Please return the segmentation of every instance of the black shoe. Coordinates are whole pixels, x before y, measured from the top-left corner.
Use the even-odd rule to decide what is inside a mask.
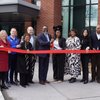
[[[93,79],[89,82],[95,82],[95,80]]]
[[[9,88],[5,85],[3,85],[2,84],[1,89],[7,89]]]
[[[97,83],[100,83],[100,80],[97,80]]]
[[[27,82],[25,85],[29,86],[29,84]]]
[[[45,83],[49,84],[50,82],[46,80]]]
[[[20,85],[24,88],[26,88],[26,85]]]
[[[76,82],[76,78],[72,78],[69,82],[69,83],[73,83]]]
[[[84,79],[83,79],[79,82],[84,82]]]
[[[29,81],[29,83],[34,84],[34,82],[33,81]]]
[[[13,85],[18,85],[18,83],[17,83],[13,81],[14,82],[9,82]]]
[[[67,80],[70,81],[73,79],[71,78],[69,79]]]
[[[21,82],[19,80],[15,80],[15,83],[19,84]]]
[[[88,80],[86,80],[85,79],[84,84],[87,84],[88,82]]]
[[[42,85],[45,85],[45,82],[43,81],[38,82]]]

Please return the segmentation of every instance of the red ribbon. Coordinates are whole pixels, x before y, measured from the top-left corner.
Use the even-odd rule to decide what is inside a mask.
[[[5,48],[0,48],[0,51],[9,52],[7,51],[13,52],[27,54],[66,54],[70,53],[83,54],[91,54],[95,53],[96,54],[100,53],[100,50],[34,50],[30,51],[18,49],[11,48],[7,48],[3,47]]]

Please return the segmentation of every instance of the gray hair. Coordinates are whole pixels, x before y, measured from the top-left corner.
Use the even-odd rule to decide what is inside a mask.
[[[1,39],[3,34],[4,34],[8,35],[7,34],[6,30],[1,30],[0,33],[0,37]]]

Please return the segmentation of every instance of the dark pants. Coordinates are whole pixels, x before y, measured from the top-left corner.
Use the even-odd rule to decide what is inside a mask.
[[[33,76],[34,75],[30,72],[28,75],[28,82],[32,82]]]
[[[4,84],[4,83],[6,80],[7,72],[0,72],[0,79],[2,83],[3,86]]]
[[[10,54],[9,57],[10,55],[9,59],[10,63],[10,82],[14,82],[13,81],[14,78],[16,82],[17,78],[17,74],[16,70],[17,62],[17,54]],[[14,76],[15,73],[15,78]]]
[[[34,69],[36,60],[33,60],[31,64],[29,69],[28,80],[30,82],[32,82],[34,74]]]
[[[85,54],[82,54],[81,56],[82,66],[83,74],[83,78],[84,82],[86,79],[88,82],[88,67],[89,59],[89,55]]]
[[[92,80],[96,80],[94,79],[100,80],[100,54],[94,54],[91,56],[91,60],[92,66],[91,68],[92,72]]]
[[[6,75],[7,75],[6,78],[6,82],[9,83],[10,79],[9,81],[10,77],[9,73],[10,69],[10,55],[9,53],[8,60],[8,71]]]
[[[47,77],[48,68],[49,64],[49,56],[45,57],[39,57],[39,81],[46,81]]]
[[[65,54],[54,54],[53,57],[53,77],[55,80],[59,80],[63,81],[64,79],[64,73],[65,59]]]
[[[24,73],[20,73],[20,85],[27,85],[28,83],[28,74]]]

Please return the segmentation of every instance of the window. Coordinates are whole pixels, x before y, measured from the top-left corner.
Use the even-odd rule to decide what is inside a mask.
[[[98,19],[98,0],[62,0],[62,18],[63,30],[63,34],[64,38],[66,36],[67,38],[69,30],[72,28],[73,28],[77,29],[79,34],[80,34],[84,27],[85,29],[85,27],[89,28],[90,32],[91,31],[96,27]]]
[[[90,31],[93,31],[97,24],[98,20],[98,0],[86,0],[90,3],[88,4],[87,2],[86,9],[86,14],[85,27],[89,28]]]
[[[32,3],[38,5],[36,6],[41,6],[41,0],[32,0]]]

